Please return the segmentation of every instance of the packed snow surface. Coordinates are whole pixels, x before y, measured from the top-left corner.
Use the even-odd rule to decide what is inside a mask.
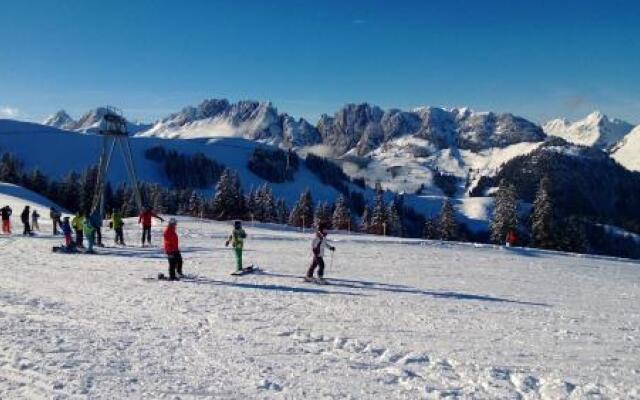
[[[303,283],[301,277],[309,262],[310,234],[268,226],[247,226],[246,262],[259,265],[263,272],[232,278],[233,254],[223,244],[231,224],[180,219],[178,227],[188,280],[171,283],[154,279],[158,272],[166,272],[166,261],[159,248],[100,248],[97,255],[51,254],[51,247],[61,241],[44,233],[33,238],[0,236],[0,398],[108,399],[299,398],[358,399],[476,398],[525,399],[640,398],[640,266],[632,262],[530,250],[341,234],[331,235],[337,249],[333,261],[327,256],[328,286]],[[129,245],[137,245],[139,232],[134,220],[127,220],[125,237]],[[159,245],[162,226],[153,227],[154,243]],[[106,244],[111,245],[114,233],[105,228]]]

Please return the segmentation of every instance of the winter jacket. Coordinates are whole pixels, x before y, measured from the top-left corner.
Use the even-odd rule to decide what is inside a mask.
[[[117,229],[123,227],[124,224],[122,216],[120,212],[113,212],[111,220],[113,229]]]
[[[32,221],[36,221],[38,220],[40,216],[38,212],[35,210],[34,210],[31,215]]]
[[[317,233],[312,241],[312,251],[315,256],[320,257],[324,257],[325,249],[326,248],[334,251],[334,247],[330,245],[328,241],[321,233]]]
[[[179,241],[177,233],[174,225],[169,225],[164,232],[164,250],[166,254],[174,253],[179,251]]]
[[[247,236],[245,231],[241,228],[237,229],[234,229],[228,239],[229,242],[231,242],[232,247],[236,249],[242,249],[244,244],[244,240]]]
[[[60,219],[61,217],[61,213],[54,209],[51,209],[50,212],[50,218],[52,221],[56,221]]]
[[[86,237],[89,237],[94,234],[95,230],[95,228],[88,219],[84,219],[82,227],[83,232]]]
[[[62,222],[60,226],[62,231],[65,236],[67,235],[71,235],[72,234],[72,230],[70,224],[67,222]]]
[[[83,226],[85,221],[85,218],[79,215],[77,215],[72,219],[71,226],[72,226],[74,230],[78,231],[83,230]]]
[[[139,224],[141,223],[143,227],[148,228],[152,227],[152,218],[157,218],[162,221],[164,220],[156,214],[151,211],[144,211],[140,214],[139,219]]]
[[[1,217],[3,221],[7,221],[9,220],[11,215],[12,215],[12,209],[8,206],[4,206],[0,211]]]
[[[27,224],[29,221],[30,214],[30,210],[27,208],[25,208],[21,214],[21,220],[23,224]]]
[[[101,228],[103,224],[103,221],[99,211],[97,211],[90,215],[89,219],[91,224],[97,229]]]
[[[516,244],[518,239],[516,233],[512,231],[511,231],[507,234],[506,239],[506,243],[507,243],[512,246]]]

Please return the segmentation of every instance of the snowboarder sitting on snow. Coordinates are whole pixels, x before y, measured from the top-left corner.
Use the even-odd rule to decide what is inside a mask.
[[[75,248],[72,238],[72,230],[69,219],[71,219],[67,216],[65,216],[60,226],[60,227],[64,236],[65,242],[65,246],[67,250],[71,250],[74,246]]]
[[[85,220],[84,215],[80,210],[74,217],[71,222],[71,226],[72,226],[75,232],[76,236],[76,247],[83,248],[83,228]]]
[[[146,246],[145,245],[145,238],[149,245],[151,245],[151,234],[152,218],[155,218],[164,223],[164,219],[154,213],[152,207],[145,207],[139,217],[139,224],[142,224],[143,231],[142,232],[142,247]]]
[[[27,235],[32,236],[33,234],[31,230],[30,223],[30,206],[26,205],[21,215],[21,221],[24,227],[23,235],[25,236]]]
[[[511,247],[516,245],[518,240],[518,238],[516,232],[513,230],[511,230],[507,233],[506,238],[506,247]]]
[[[39,223],[38,221],[40,216],[37,210],[34,209],[31,215],[32,229],[40,232]]]
[[[7,205],[0,209],[0,213],[2,221],[2,232],[5,234],[11,234],[11,227],[10,218],[12,214],[12,210],[10,206]]]
[[[123,222],[122,214],[117,210],[113,208],[111,219],[111,226],[115,232],[115,243],[120,245],[125,246],[123,232],[124,220]]]
[[[305,277],[305,281],[310,282],[314,281],[313,275],[317,266],[318,269],[318,280],[321,284],[325,282],[323,277],[325,264],[323,260],[325,248],[328,248],[331,252],[335,251],[335,247],[331,246],[326,238],[328,234],[325,226],[320,225],[312,241],[312,246],[313,259]]]
[[[84,218],[82,227],[82,231],[84,235],[87,240],[88,245],[87,249],[87,253],[93,253],[94,251],[93,249],[95,241],[95,228],[91,222],[89,218]]]
[[[169,265],[169,280],[179,280],[179,278],[183,276],[182,271],[182,266],[183,262],[179,248],[179,241],[176,230],[177,222],[175,218],[170,218],[168,225],[164,232],[164,250],[167,256]]]
[[[243,250],[244,240],[247,236],[246,233],[242,227],[241,221],[237,220],[238,221],[234,221],[234,228],[231,234],[225,243],[225,247],[228,247],[231,242],[232,247],[233,247],[236,259],[236,271],[240,272],[243,268],[242,256]]]

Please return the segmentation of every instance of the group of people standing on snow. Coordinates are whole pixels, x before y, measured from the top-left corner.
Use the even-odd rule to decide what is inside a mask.
[[[30,206],[27,204],[20,215],[20,219],[23,225],[23,235],[28,236],[26,235],[32,236],[34,231],[40,231],[39,221],[40,215],[36,209],[32,210]],[[0,209],[0,217],[2,221],[2,234],[12,234],[12,229],[11,218],[13,211],[9,204]]]
[[[311,243],[312,257],[312,261],[304,278],[305,282],[314,282],[322,284],[326,283],[324,276],[325,261],[324,263],[325,248],[333,252],[337,249],[329,243],[327,238],[328,232],[324,225],[320,225],[316,231]],[[164,243],[163,247],[169,263],[169,280],[178,280],[183,277],[183,261],[179,245],[179,239],[177,233],[177,219],[171,218],[168,223],[163,235]],[[241,221],[236,220],[232,231],[225,243],[225,247],[232,246],[236,261],[236,273],[240,273],[244,270],[243,261],[243,256],[244,242],[247,237]],[[317,278],[313,277],[317,268]]]
[[[98,212],[87,216],[83,212],[79,212],[72,217],[66,216],[62,217],[62,213],[51,206],[50,215],[54,235],[63,234],[65,250],[74,251],[79,248],[83,248],[91,254],[94,250],[94,246],[103,247],[101,230],[103,221]],[[320,225],[315,233],[311,243],[312,260],[304,279],[309,282],[325,283],[324,278],[324,260],[325,248],[335,252],[335,248],[327,240],[328,233],[325,226]],[[183,259],[180,251],[176,218],[170,218],[163,234],[163,247],[169,263],[169,280],[177,280],[183,276]],[[225,247],[232,246],[236,262],[236,272],[240,273],[244,270],[243,261],[243,255],[244,243],[247,235],[240,221],[235,221],[233,229],[225,242]],[[138,222],[142,227],[141,247],[151,246],[151,230],[153,218],[163,222],[163,218],[154,212],[152,208],[146,206],[139,215]],[[33,235],[33,230],[40,230],[39,221],[40,215],[36,209],[32,210],[27,204],[21,214],[21,221],[24,228],[23,235]],[[109,220],[109,226],[115,231],[115,244],[125,246],[123,214],[115,208],[111,213]],[[2,221],[2,233],[11,235],[11,221],[12,209],[8,205],[0,208],[0,214]],[[317,278],[313,277],[317,269]]]

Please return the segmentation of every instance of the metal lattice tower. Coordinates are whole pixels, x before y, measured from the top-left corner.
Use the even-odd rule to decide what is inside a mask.
[[[126,119],[121,114],[116,108],[109,107],[107,112],[102,118],[98,129],[98,133],[101,137],[101,149],[96,186],[92,203],[91,214],[98,212],[102,220],[105,215],[105,210],[104,197],[108,171],[114,148],[118,146],[124,162],[129,181],[133,188],[136,204],[140,211],[142,208],[142,201],[130,145]]]

